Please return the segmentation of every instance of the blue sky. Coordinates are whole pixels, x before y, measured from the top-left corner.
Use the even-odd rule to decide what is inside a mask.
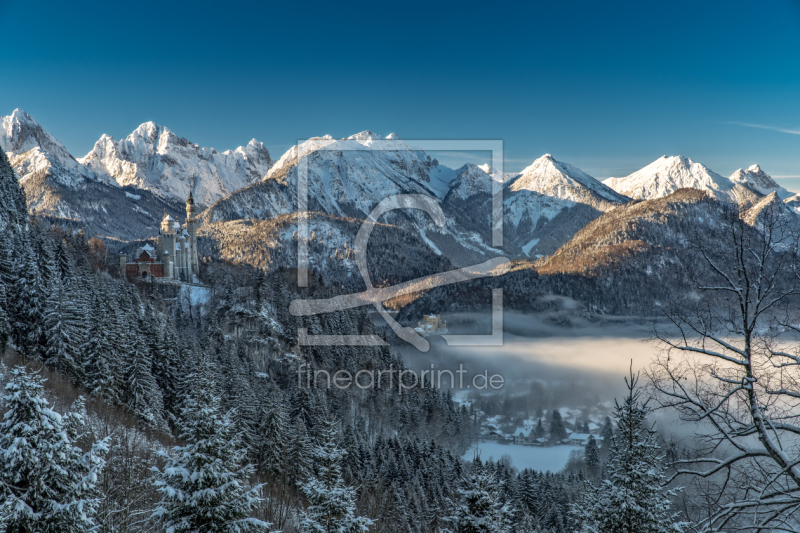
[[[278,158],[295,140],[328,133],[338,138],[367,129],[383,134],[394,132],[407,139],[504,139],[507,170],[518,170],[546,152],[600,177],[626,175],[664,154],[688,156],[723,174],[757,162],[775,176],[800,176],[800,0],[689,2],[520,2],[283,2],[279,3],[207,2],[67,2],[0,0],[3,45],[0,49],[0,114],[7,115],[17,106],[26,110],[78,156],[84,155],[103,132],[122,138],[144,121],[153,120],[199,144],[225,150],[258,137]]]

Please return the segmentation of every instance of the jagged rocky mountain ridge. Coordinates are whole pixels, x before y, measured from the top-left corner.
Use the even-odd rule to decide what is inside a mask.
[[[106,238],[127,240],[150,237],[156,231],[161,214],[167,212],[174,216],[180,213],[181,205],[137,188],[111,185],[93,170],[73,158],[66,148],[24,111],[18,109],[0,121],[0,145],[7,154],[27,197],[29,213],[67,226],[75,225],[85,229],[88,233]]]
[[[265,219],[294,212],[298,204],[298,171],[307,172],[309,209],[330,215],[363,218],[383,199],[394,194],[423,194],[437,199],[448,221],[444,228],[437,227],[426,214],[418,211],[395,212],[385,217],[387,222],[419,234],[431,249],[458,265],[473,264],[501,254],[513,257],[527,257],[551,253],[594,217],[625,202],[626,198],[574,167],[557,161],[548,154],[502,185],[504,226],[503,250],[493,248],[491,236],[491,205],[492,177],[481,167],[470,163],[452,171],[424,153],[410,147],[394,135],[387,137],[388,143],[376,143],[382,137],[367,131],[342,140],[325,137],[312,139],[288,151],[273,167],[262,182],[244,188],[214,204],[200,216],[205,223],[254,218]]]
[[[184,200],[192,190],[196,203],[206,206],[235,191],[264,177],[274,162],[264,144],[253,138],[246,146],[222,152],[218,152],[212,148],[202,147],[176,135],[166,127],[147,121],[120,142],[107,135],[103,135],[88,154],[78,161],[96,172],[98,177],[122,186],[134,186],[168,199]]]
[[[0,146],[5,151],[26,193],[30,214],[86,229],[90,233],[111,239],[128,240],[152,237],[157,231],[160,218],[165,211],[174,217],[183,216],[183,203],[193,185],[198,203],[209,204],[231,191],[261,178],[273,162],[266,147],[254,139],[247,146],[220,153],[210,148],[202,148],[176,136],[166,128],[146,122],[120,143],[105,134],[86,157],[76,160],[59,141],[46,131],[29,115],[17,108],[10,116],[0,118]]]
[[[782,187],[756,164],[749,167],[745,170],[739,169],[732,174],[729,179],[735,183],[743,185],[768,197],[773,191],[782,200],[787,200],[795,194]]]
[[[101,236],[126,240],[152,237],[157,231],[159,217],[164,211],[182,217],[182,202],[191,189],[197,202],[210,206],[199,216],[204,224],[254,219],[267,220],[297,213],[298,171],[308,171],[309,210],[327,216],[319,219],[322,234],[334,231],[331,220],[362,220],[385,197],[395,194],[420,194],[434,198],[446,216],[446,226],[439,228],[426,213],[415,210],[394,211],[380,220],[416,237],[409,241],[455,266],[474,264],[500,254],[513,259],[534,259],[552,255],[590,222],[634,199],[659,198],[685,187],[704,190],[722,201],[754,205],[773,193],[793,211],[800,202],[756,165],[725,178],[686,157],[663,157],[628,177],[598,181],[579,169],[545,154],[520,173],[501,177],[487,165],[468,164],[452,170],[392,134],[384,138],[368,131],[341,140],[325,135],[291,148],[276,163],[262,144],[254,140],[244,147],[224,152],[198,146],[149,121],[119,142],[104,134],[86,157],[75,160],[64,146],[20,109],[3,119],[0,141],[21,179],[33,214],[82,226]],[[501,249],[491,246],[491,193],[494,179],[499,181],[503,194],[504,243]],[[268,254],[280,264],[289,264],[288,258]],[[328,255],[340,253],[331,240]],[[220,235],[219,231],[209,231],[209,238]],[[222,240],[209,246],[217,251]],[[252,251],[239,256],[252,258]],[[248,230],[237,226],[239,234]]]
[[[727,179],[699,163],[680,155],[678,156],[663,156],[652,163],[626,177],[620,178],[607,178],[603,183],[618,192],[636,200],[662,198],[682,188],[691,188],[708,191],[712,196],[722,201],[747,205],[756,202],[763,196],[773,191],[777,191],[782,200],[789,197],[793,194],[781,187],[756,164],[745,170],[739,169]]]

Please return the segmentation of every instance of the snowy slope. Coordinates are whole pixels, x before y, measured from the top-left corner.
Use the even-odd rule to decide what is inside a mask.
[[[793,210],[800,215],[800,194],[796,194],[784,200],[784,204],[788,207]]]
[[[254,139],[246,146],[232,151],[218,152],[212,148],[201,147],[177,136],[167,128],[150,121],[141,125],[123,140],[117,141],[111,136],[103,135],[88,154],[78,161],[96,172],[100,177],[107,176],[108,180],[121,186],[131,186],[150,191],[164,198],[184,200],[192,190],[195,200],[202,205],[208,205],[241,188],[262,179],[274,162],[263,144]]]
[[[509,190],[514,191],[527,190],[576,202],[596,201],[625,202],[628,200],[625,196],[616,192],[576,167],[556,160],[548,153],[536,160],[508,185]]]
[[[300,164],[307,171],[309,196],[326,213],[343,215],[354,208],[363,213],[369,213],[379,201],[391,195],[405,193],[416,193],[442,198],[448,193],[450,183],[456,176],[453,170],[438,164],[423,152],[411,149],[408,145],[393,134],[384,139],[380,135],[365,131],[337,141],[329,136],[312,139],[290,149],[267,174],[264,181],[277,180],[295,190]]]
[[[298,221],[302,215],[295,213],[264,220],[245,220],[223,221],[203,225],[198,232],[198,246],[200,255],[217,257],[232,264],[245,264],[268,269],[280,267],[295,267],[297,263]],[[374,283],[397,283],[423,276],[452,269],[453,265],[445,258],[435,253],[421,241],[421,236],[391,225],[377,224],[371,236],[367,256],[369,270]],[[310,267],[327,279],[354,290],[364,290],[363,281],[358,270],[353,243],[360,228],[360,221],[316,213],[307,218],[310,235],[308,250]]]
[[[519,246],[522,255],[530,257],[552,253],[588,222],[605,212],[627,202],[628,198],[614,191],[576,167],[556,160],[548,153],[536,160],[520,174],[507,183],[504,195],[504,219],[510,243]]]
[[[313,138],[288,150],[275,164],[260,183],[242,189],[214,204],[201,214],[202,223],[255,218],[263,220],[295,212],[298,207],[298,182],[301,171],[307,179],[308,210],[338,217],[350,217],[363,220],[383,199],[396,194],[419,194],[443,201],[459,177],[470,182],[469,188],[475,186],[482,176],[489,182],[489,178],[477,167],[467,167],[455,171],[442,165],[423,152],[412,148],[393,134],[384,138],[368,130],[343,139],[335,139],[330,136]],[[436,253],[445,256],[455,264],[473,264],[500,253],[490,249],[476,232],[457,227],[449,215],[447,227],[437,227],[428,215],[418,210],[402,210],[387,214],[382,219],[420,237]],[[487,228],[489,222],[481,221]]]

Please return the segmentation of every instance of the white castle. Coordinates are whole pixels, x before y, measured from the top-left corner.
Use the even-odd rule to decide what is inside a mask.
[[[130,279],[152,277],[185,282],[197,282],[199,274],[199,268],[196,239],[197,221],[195,217],[196,210],[191,192],[186,203],[186,219],[184,225],[166,213],[162,219],[160,229],[155,248],[148,244],[138,248],[133,262],[128,262],[126,254],[120,253],[120,269]]]

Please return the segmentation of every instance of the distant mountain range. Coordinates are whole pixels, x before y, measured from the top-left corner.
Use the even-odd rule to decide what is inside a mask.
[[[635,201],[661,199],[686,188],[704,191],[715,200],[749,207],[779,203],[792,215],[800,206],[800,197],[782,188],[756,164],[727,178],[684,156],[662,157],[628,177],[598,180],[575,167],[546,154],[519,173],[500,177],[487,166],[468,164],[452,170],[392,134],[384,138],[367,130],[344,139],[317,137],[293,147],[275,162],[265,146],[253,138],[246,146],[223,152],[201,147],[152,122],[144,123],[120,142],[104,134],[86,156],[76,159],[26,112],[18,110],[1,119],[0,140],[27,194],[31,214],[87,229],[106,238],[127,241],[155,236],[162,212],[183,216],[182,204],[190,191],[201,208],[203,251],[229,259],[262,266],[291,265],[297,236],[298,172],[301,167],[308,171],[309,210],[317,214],[311,239],[318,266],[329,265],[331,256],[348,256],[358,225],[381,200],[393,194],[421,194],[434,198],[446,216],[447,224],[438,228],[427,214],[414,210],[396,211],[383,216],[387,234],[408,233],[408,238],[394,238],[421,249],[412,252],[417,258],[439,256],[439,267],[472,265],[498,255],[524,261],[549,259],[551,267],[567,252],[561,249],[592,222]],[[502,180],[504,237],[502,250],[491,246],[491,180]],[[420,269],[399,268],[411,277]],[[274,221],[267,227],[253,221]],[[235,230],[236,238],[224,235]]]

